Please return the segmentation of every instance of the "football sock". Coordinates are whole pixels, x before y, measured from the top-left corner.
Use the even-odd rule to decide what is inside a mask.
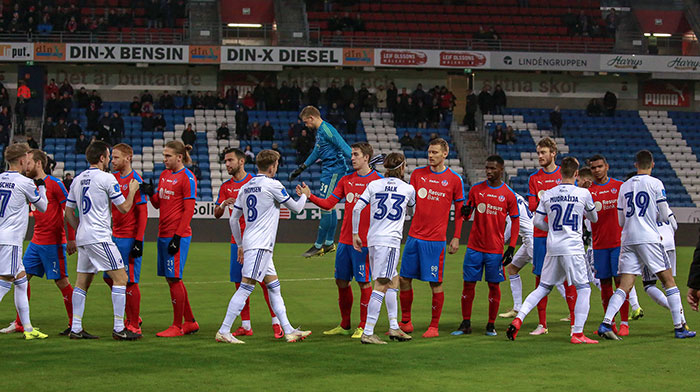
[[[547,296],[552,290],[552,286],[546,286],[539,283],[535,290],[528,295],[523,303],[521,308],[516,317],[523,321],[529,312],[537,305],[539,311],[539,305]],[[537,277],[538,282],[540,277]],[[543,324],[544,328],[547,326]]]
[[[244,329],[248,331],[252,329],[251,322],[248,318],[248,320],[242,319],[242,325],[243,329]],[[246,302],[248,302],[247,300]]]
[[[111,294],[113,307],[114,319],[114,330],[118,332],[124,330],[124,317],[126,298],[126,286],[121,286],[113,285],[112,287]]]
[[[605,311],[606,311],[609,304],[610,298],[612,297],[613,293],[613,288],[612,281],[601,281],[601,298],[604,312]]]
[[[218,332],[222,334],[227,334],[231,332],[231,328],[235,320],[242,310],[249,296],[254,290],[255,286],[243,283],[240,283],[238,288],[230,300],[224,320]]]
[[[571,325],[574,325],[575,319],[575,308],[577,301],[577,290],[576,286],[567,284],[565,281],[564,285],[565,289],[567,306],[568,306],[570,314],[570,321]]]
[[[390,329],[398,329],[399,327],[397,318],[398,316],[398,304],[397,297],[398,289],[389,288],[385,295],[384,300],[387,310],[389,321],[389,325]]]
[[[683,325],[683,311],[680,294],[680,290],[676,287],[666,288],[666,294],[668,302],[671,312],[674,328],[681,328]]]
[[[438,328],[442,310],[444,302],[444,292],[440,292],[438,293],[433,293],[432,298],[432,310],[431,321],[429,327],[434,328]]]
[[[353,300],[353,295],[352,288],[349,286],[342,288],[338,286],[338,300],[340,311],[341,317],[341,321],[340,326],[346,330],[350,328],[351,320],[351,315]]]
[[[30,319],[29,304],[28,295],[27,297],[28,280],[26,276],[21,278],[14,281],[15,288],[14,295],[15,305],[21,321],[25,331],[30,332],[33,330]]]
[[[618,288],[613,294],[607,307],[603,321],[603,323],[608,324],[612,324],[615,316],[618,312],[624,302],[626,298],[626,293],[622,289]]]
[[[556,287],[563,299],[564,298],[566,301],[566,285],[567,284],[564,283],[556,285]]]
[[[547,326],[547,316],[546,307],[547,309],[548,296],[544,295],[541,300],[537,304],[538,314],[539,320],[539,324],[546,328]],[[539,288],[540,280],[540,276],[536,276],[536,284]],[[559,289],[559,286],[556,287]],[[551,292],[551,287],[550,290]]]
[[[590,301],[591,289],[588,284],[583,284],[585,285],[573,286],[576,291],[576,298],[574,314],[572,321],[574,321],[572,333],[583,333],[584,326],[588,316],[590,308]]]
[[[2,300],[6,294],[10,291],[12,287],[12,283],[8,281],[2,280],[0,280],[0,301],[2,301]]]
[[[509,275],[509,281],[511,289],[513,301],[513,309],[518,312],[522,304],[522,282],[521,278],[519,274]]]
[[[128,283],[126,290],[126,319],[134,323],[134,327],[138,328],[138,324],[140,312],[140,302],[141,298],[139,285],[136,283]]]
[[[168,281],[169,284],[171,300],[173,308],[173,324],[171,325],[181,328],[182,324],[184,309],[185,298],[186,298],[181,280],[179,280],[174,282]]]
[[[499,283],[488,282],[489,291],[488,298],[489,303],[488,318],[488,323],[494,323],[497,317],[501,299],[501,294],[500,287]]]
[[[193,313],[190,306],[187,289],[186,288],[183,281],[181,279],[180,282],[182,289],[184,293],[184,300],[185,298],[183,309],[183,313],[184,321],[187,322],[194,322],[195,320]]]
[[[358,327],[363,329],[366,323],[368,308],[369,303],[372,292],[371,285],[361,289],[360,310],[360,322]],[[398,302],[397,304],[397,313],[398,311]]]
[[[243,308],[240,312],[240,316],[243,322],[250,321],[250,309],[249,305],[250,299],[248,298],[250,297],[246,298],[245,304]],[[237,289],[239,288],[241,284],[240,282],[236,282],[235,284]],[[265,287],[263,283],[262,285],[260,286]],[[245,329],[245,324],[244,327]]]
[[[276,318],[276,316],[270,302],[269,295],[267,287],[263,282],[259,282],[260,287],[261,286],[263,294],[271,316],[272,318]]]
[[[334,243],[335,234],[337,226],[337,214],[335,210],[331,210],[333,211],[329,211],[328,226],[325,240],[324,245],[330,245]]]
[[[72,321],[73,308],[72,303],[72,298],[73,288],[70,284],[61,289],[61,293],[63,297],[63,299],[64,305],[68,315],[69,323]]]
[[[620,309],[620,319],[622,323],[627,323],[629,319],[629,307],[630,307],[628,299],[629,296],[627,296],[626,299]]]
[[[373,290],[368,307],[368,312],[367,319],[363,333],[366,335],[370,336],[374,334],[374,328],[377,322],[381,308],[385,293],[377,290]]]
[[[279,324],[280,324],[280,322],[278,318],[276,317],[278,316],[275,316],[271,318],[271,323],[272,325]]]
[[[629,299],[628,299],[630,306],[633,311],[635,311],[640,308],[640,306],[638,300],[637,293],[635,287],[633,286],[628,296]]]
[[[668,301],[665,294],[655,285],[648,285],[643,288],[649,296],[658,304],[663,307],[670,309]]]
[[[402,323],[406,323],[411,321],[411,310],[413,299],[413,289],[404,291],[400,291],[400,298],[402,318]]]
[[[280,321],[280,324],[286,335],[292,333],[294,329],[289,322],[287,317],[285,305],[281,293],[280,283],[277,279],[267,284],[268,292],[270,297],[271,303],[276,315]]]
[[[103,279],[106,284],[111,288],[113,284],[113,280],[109,277],[107,276],[103,276]]]
[[[471,318],[473,302],[475,295],[475,290],[476,282],[469,282],[465,281],[463,284],[463,290],[461,298],[461,304],[462,316],[463,320],[470,320]]]
[[[27,300],[29,301],[31,297],[31,285],[28,279],[27,282]],[[19,313],[18,311],[16,315],[16,321],[15,319],[16,326],[23,326]]]
[[[329,211],[321,210],[321,214],[318,232],[316,241],[313,245],[317,248],[321,248],[325,242],[327,237],[328,233],[330,227],[331,215]]]
[[[71,331],[77,333],[82,332],[82,319],[85,307],[86,291],[83,290],[77,287],[75,287],[72,294],[73,314],[71,325]]]

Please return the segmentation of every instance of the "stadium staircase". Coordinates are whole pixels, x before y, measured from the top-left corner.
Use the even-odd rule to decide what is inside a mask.
[[[641,149],[648,149],[654,154],[656,165],[653,174],[665,183],[670,205],[682,207],[694,207],[696,204],[688,193],[691,189],[686,188],[686,184],[694,184],[691,174],[693,170],[684,170],[684,165],[690,165],[688,150],[678,140],[677,135],[666,131],[666,127],[675,131],[672,124],[657,112],[617,111],[614,117],[588,117],[582,110],[561,110],[564,124],[562,130],[563,138],[556,139],[560,149],[560,156],[574,155],[582,162],[596,153],[604,154],[610,164],[610,176],[623,180],[634,169],[633,162],[635,153]],[[512,188],[523,195],[527,193],[527,184],[529,176],[539,167],[534,143],[542,137],[550,135],[549,111],[542,109],[507,109],[508,115],[485,117],[484,121],[490,135],[498,123],[504,126],[511,125],[516,130],[517,142],[513,144],[499,145],[495,149],[506,161],[506,168]],[[657,136],[656,124],[664,126],[664,133]]]
[[[221,23],[219,2],[215,1],[192,1],[189,8],[188,33],[191,44],[220,44],[219,37],[221,37]]]
[[[656,112],[650,111],[646,114],[652,118],[663,119],[663,125],[649,126],[651,131],[666,140],[660,144],[661,148],[668,150],[669,161],[677,163],[674,167],[696,206],[700,206],[700,133],[697,126],[700,122],[700,113],[688,112]],[[672,124],[665,119],[670,117]],[[640,111],[641,116],[644,111]]]
[[[309,32],[306,11],[306,2],[302,0],[275,0],[274,5],[277,29],[277,44],[281,46],[305,46],[309,45]]]

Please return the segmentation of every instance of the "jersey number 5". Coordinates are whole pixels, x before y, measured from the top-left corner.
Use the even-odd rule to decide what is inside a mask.
[[[378,210],[374,215],[374,219],[381,220],[386,216],[389,220],[396,221],[400,219],[403,214],[403,210],[401,204],[405,201],[405,196],[397,194],[378,193],[375,195],[379,202],[377,206]],[[393,202],[390,213],[386,202],[390,197]]]

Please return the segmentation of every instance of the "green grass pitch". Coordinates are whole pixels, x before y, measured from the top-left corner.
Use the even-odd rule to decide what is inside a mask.
[[[214,342],[214,335],[221,322],[235,286],[229,282],[229,245],[224,243],[193,243],[184,275],[191,303],[201,329],[196,335],[170,339],[155,338],[155,333],[171,325],[172,313],[167,284],[155,274],[155,243],[147,243],[141,277],[143,339],[136,342],[118,342],[111,339],[112,313],[108,288],[97,278],[88,294],[84,323],[86,330],[103,338],[97,341],[72,341],[57,334],[66,327],[66,317],[60,295],[52,281],[32,279],[31,317],[34,325],[51,336],[46,341],[22,341],[19,334],[0,336],[0,370],[4,390],[48,391],[83,390],[169,390],[178,391],[223,390],[329,391],[378,390],[564,390],[649,390],[657,386],[667,390],[695,390],[700,380],[698,357],[700,339],[674,340],[669,312],[652,302],[637,283],[637,288],[646,316],[638,321],[630,321],[632,335],[621,342],[602,341],[599,345],[581,346],[569,344],[569,324],[557,321],[567,314],[565,302],[555,290],[549,299],[550,334],[533,338],[526,333],[537,325],[536,310],[527,318],[517,342],[509,342],[504,335],[508,320],[498,319],[496,338],[482,335],[487,317],[487,285],[479,283],[473,313],[474,334],[460,337],[449,336],[461,321],[460,300],[462,283],[461,268],[465,247],[457,254],[446,257],[445,301],[439,338],[421,339],[430,319],[430,296],[427,284],[415,281],[414,341],[380,346],[366,346],[348,337],[326,337],[321,332],[338,324],[337,292],[332,278],[334,254],[308,260],[299,256],[309,244],[281,244],[276,247],[275,260],[290,321],[314,332],[305,342],[292,344],[274,340],[266,307],[259,288],[250,296],[254,336],[244,338],[246,345],[227,345]],[[591,337],[602,317],[599,291],[593,287],[586,333]],[[686,310],[685,287],[692,248],[678,249],[678,280]],[[0,321],[3,327],[15,317],[12,292],[0,303]],[[502,286],[501,312],[512,306],[507,281]],[[528,268],[522,274],[526,293],[535,285]],[[687,320],[691,327],[700,328],[700,315],[687,311]],[[377,329],[382,336],[388,325],[384,308]],[[359,317],[359,292],[355,284],[354,325]],[[76,256],[69,257],[69,274],[74,282]]]

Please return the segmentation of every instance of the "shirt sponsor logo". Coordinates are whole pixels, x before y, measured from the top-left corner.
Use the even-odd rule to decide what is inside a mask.
[[[450,183],[446,180],[442,180],[441,184],[442,186],[446,186]]]
[[[499,195],[498,198],[499,201],[501,202],[505,201],[505,196],[501,195]]]

